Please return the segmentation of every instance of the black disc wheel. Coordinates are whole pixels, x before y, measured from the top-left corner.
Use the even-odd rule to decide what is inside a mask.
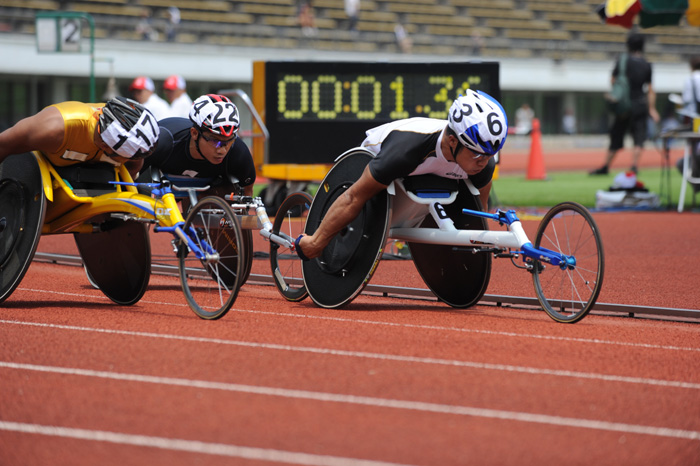
[[[531,261],[535,290],[539,301],[543,308],[555,321],[567,323],[577,322],[586,316],[594,306],[602,286],[604,271],[604,252],[600,232],[593,218],[586,208],[579,204],[571,202],[566,202],[553,207],[542,219],[537,232],[534,247],[543,248],[565,255],[567,259],[563,265],[554,265],[535,260]]]
[[[216,197],[204,197],[190,211],[184,225],[184,230],[191,240],[205,255],[199,259],[183,240],[179,245],[179,271],[182,288],[189,306],[202,319],[218,319],[225,315],[234,303],[241,285],[245,266],[244,250],[242,242],[242,235],[239,221],[228,204],[223,199]]]
[[[305,299],[308,295],[303,279],[302,266],[302,261],[295,252],[289,248],[270,241],[270,263],[274,282],[282,296],[289,301],[296,302]],[[278,236],[282,236],[293,242],[297,237],[303,233],[312,199],[307,192],[297,192],[288,196],[281,204],[276,214],[273,225],[272,234]]]
[[[0,304],[10,296],[22,280],[32,261],[40,238],[46,210],[46,200],[37,161],[32,154],[10,155],[0,166]]]

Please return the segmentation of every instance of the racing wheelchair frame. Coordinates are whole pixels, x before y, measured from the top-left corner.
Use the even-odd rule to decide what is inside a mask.
[[[151,257],[148,226],[153,226],[154,231],[171,233],[174,238],[172,242],[179,265],[180,282],[189,307],[202,319],[215,319],[221,317],[230,309],[239,291],[243,265],[240,249],[241,231],[238,219],[224,199],[207,196],[196,203],[184,219],[179,209],[170,183],[165,178],[157,183],[135,183],[124,167],[79,165],[79,171],[53,166],[38,152],[9,156],[0,166],[0,303],[8,298],[19,284],[33,258],[41,235],[73,233],[89,278],[111,300],[120,305],[131,305],[139,301],[145,292],[150,276]],[[137,186],[151,190],[153,197],[138,193]]]
[[[492,257],[510,258],[514,265],[527,271],[532,275],[535,292],[542,307],[554,321],[569,323],[577,322],[587,315],[594,305],[602,287],[604,271],[604,250],[599,230],[589,211],[578,203],[566,202],[556,205],[545,214],[538,227],[534,243],[530,241],[514,211],[482,212],[478,190],[468,181],[447,180],[433,175],[422,175],[397,180],[367,203],[358,217],[335,237],[318,258],[303,263],[303,277],[308,293],[317,305],[328,308],[337,308],[353,300],[371,279],[389,239],[407,242],[416,267],[424,282],[439,299],[452,307],[465,308],[476,304],[484,295],[490,278]],[[331,204],[359,178],[364,168],[375,155],[363,148],[354,148],[341,155],[323,180],[310,208],[305,233],[311,234],[317,229]],[[490,220],[506,227],[508,231],[489,231],[485,220]]]

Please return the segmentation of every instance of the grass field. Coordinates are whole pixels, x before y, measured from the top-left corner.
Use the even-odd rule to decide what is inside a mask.
[[[524,175],[503,175],[494,181],[494,190],[498,203],[502,207],[550,207],[560,202],[567,201],[576,201],[588,207],[595,207],[595,195],[597,190],[607,190],[612,184],[617,171],[605,176],[591,176],[584,172],[560,172],[548,173],[548,180],[527,180]],[[668,189],[662,190],[661,169],[644,169],[639,172],[638,178],[648,190],[662,196],[661,201],[662,205],[666,205]],[[671,201],[672,206],[677,206],[680,192],[681,176],[677,169],[673,166],[670,171]],[[691,208],[692,188],[688,187],[685,198],[685,208]],[[697,200],[700,205],[700,195]]]

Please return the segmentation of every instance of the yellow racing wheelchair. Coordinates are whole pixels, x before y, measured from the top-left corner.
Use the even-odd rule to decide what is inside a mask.
[[[41,235],[73,234],[77,246],[91,282],[116,304],[131,305],[139,301],[147,289],[151,268],[151,253],[148,229],[172,234],[181,285],[188,305],[202,319],[217,319],[226,314],[237,297],[246,268],[239,219],[223,199],[216,197],[203,197],[190,209],[185,220],[178,206],[173,191],[180,189],[196,189],[174,187],[166,178],[150,183],[135,183],[126,169],[108,164],[81,164],[68,167],[55,167],[39,152],[9,156],[0,166],[0,304],[9,297],[22,280],[33,258]],[[137,188],[150,190],[151,195],[141,194]]]

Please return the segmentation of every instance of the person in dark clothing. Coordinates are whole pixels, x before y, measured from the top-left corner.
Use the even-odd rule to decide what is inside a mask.
[[[246,195],[252,195],[256,174],[254,163],[249,148],[237,135],[239,127],[239,115],[236,106],[225,96],[210,94],[197,98],[191,108],[189,118],[171,117],[159,121],[160,134],[156,148],[149,161],[145,162],[139,178],[142,183],[152,181],[152,169],[158,169],[164,174],[184,177],[205,179],[212,188],[207,194],[221,196],[232,193],[233,187],[229,181],[231,177],[235,177]]]
[[[604,165],[589,174],[594,175],[603,175],[608,174],[610,166],[618,151],[622,148],[625,134],[630,131],[634,142],[632,171],[636,173],[641,156],[644,142],[647,138],[647,126],[649,115],[658,124],[660,117],[655,107],[656,97],[652,85],[652,65],[643,57],[644,41],[644,36],[633,32],[627,39],[627,53],[626,74],[629,82],[631,106],[631,110],[627,113],[622,115],[616,115],[610,129],[610,144]],[[619,74],[620,61],[618,60],[612,74],[613,84]]]

